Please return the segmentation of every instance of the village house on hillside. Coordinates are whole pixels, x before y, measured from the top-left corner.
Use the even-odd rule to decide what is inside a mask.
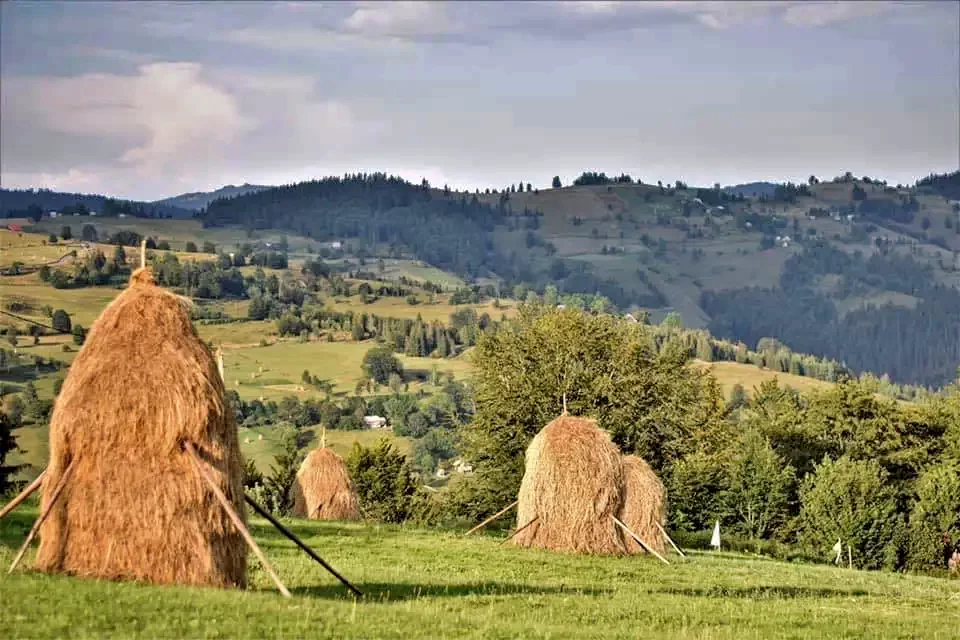
[[[382,429],[387,428],[387,422],[386,418],[379,416],[365,416],[363,420],[365,427],[369,429]]]

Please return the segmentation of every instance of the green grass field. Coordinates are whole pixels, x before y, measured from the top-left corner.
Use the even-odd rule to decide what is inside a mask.
[[[367,351],[377,345],[374,341],[329,343],[320,341],[301,343],[294,341],[283,341],[266,347],[248,346],[224,350],[224,372],[228,389],[234,389],[245,399],[260,398],[277,399],[289,395],[297,395],[304,398],[323,396],[321,392],[310,386],[301,387],[301,375],[307,369],[311,374],[334,384],[336,393],[353,393],[357,383],[363,378],[362,361]],[[416,375],[427,376],[435,365],[442,372],[452,373],[459,379],[467,377],[471,369],[467,356],[449,359],[437,359],[413,357],[396,354],[407,372],[411,391],[415,391],[427,383],[411,379]],[[215,325],[221,327],[237,325]]]
[[[810,637],[955,639],[960,623],[960,581],[786,563],[737,554],[692,553],[686,561],[672,555],[669,567],[649,557],[586,557],[500,546],[501,533],[463,538],[455,532],[377,525],[287,521],[294,531],[366,594],[357,602],[333,578],[260,519],[252,519],[252,532],[294,596],[282,599],[261,567],[252,561],[247,591],[126,584],[30,573],[31,553],[16,574],[0,576],[0,638],[107,637],[273,638],[277,637],[476,638],[806,638]],[[8,566],[38,511],[22,508],[0,523],[0,566]]]

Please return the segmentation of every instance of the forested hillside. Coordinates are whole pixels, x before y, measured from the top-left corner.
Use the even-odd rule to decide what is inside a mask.
[[[858,253],[851,255],[822,242],[789,259],[784,266],[779,288],[750,287],[718,293],[703,293],[701,304],[711,316],[710,330],[713,334],[755,344],[765,336],[775,336],[795,349],[841,360],[854,369],[886,373],[895,380],[938,386],[955,379],[960,358],[960,293],[957,289],[935,283],[931,266],[893,254],[876,254],[867,258]],[[834,300],[868,293],[876,290],[897,292],[917,299],[915,309],[891,304],[872,305],[841,315]],[[833,275],[830,293],[823,292],[822,283]]]
[[[52,211],[68,214],[77,213],[84,215],[92,211],[100,215],[111,216],[121,214],[140,217],[186,218],[192,217],[192,212],[186,209],[163,203],[149,203],[119,199],[95,194],[64,193],[43,189],[30,189],[22,190],[0,189],[0,218],[29,217],[39,220],[42,214]]]
[[[548,256],[553,250],[535,233],[540,224],[540,213],[528,208],[516,212],[504,197],[496,204],[481,202],[477,195],[432,189],[426,181],[418,186],[396,177],[375,173],[321,179],[213,201],[200,216],[205,226],[239,225],[251,230],[274,228],[287,230],[325,242],[350,241],[358,257],[411,255],[432,265],[469,278],[495,277],[506,287],[521,283],[530,284],[541,290],[553,282],[566,292],[601,293],[621,305],[629,305],[632,299],[615,280],[597,278],[587,264],[569,261],[536,262],[531,255]],[[526,239],[522,252],[498,245],[493,235],[496,228],[507,226]]]
[[[213,201],[220,198],[230,198],[271,188],[267,186],[244,184],[239,186],[227,185],[213,191],[205,192],[194,192],[186,193],[156,201],[154,204],[159,205],[172,206],[192,210],[199,210],[207,206]]]

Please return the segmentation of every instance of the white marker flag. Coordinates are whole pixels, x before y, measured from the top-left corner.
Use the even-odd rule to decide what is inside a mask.
[[[719,550],[721,545],[720,532],[720,525],[718,520],[716,522],[710,544],[714,548]]]
[[[842,561],[842,544],[840,539],[838,539],[837,543],[833,546],[832,550],[836,553],[835,564],[840,564]]]

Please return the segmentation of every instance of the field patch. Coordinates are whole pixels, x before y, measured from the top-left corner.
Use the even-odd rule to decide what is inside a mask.
[[[652,635],[658,638],[791,638],[806,637],[953,638],[960,623],[960,582],[908,575],[847,570],[830,566],[783,563],[740,554],[692,553],[685,562],[672,554],[669,568],[650,557],[588,557],[501,546],[502,534],[482,534],[463,539],[459,532],[365,523],[320,522],[286,519],[286,524],[366,594],[355,602],[340,584],[261,519],[251,518],[251,531],[294,596],[288,600],[279,596],[263,569],[252,561],[247,591],[140,585],[36,574],[23,569],[0,578],[0,636],[9,638],[90,637],[184,637],[261,638],[290,637],[440,638],[459,637],[494,638],[633,638]],[[19,510],[0,524],[0,564],[8,565],[37,512],[36,507]]]

